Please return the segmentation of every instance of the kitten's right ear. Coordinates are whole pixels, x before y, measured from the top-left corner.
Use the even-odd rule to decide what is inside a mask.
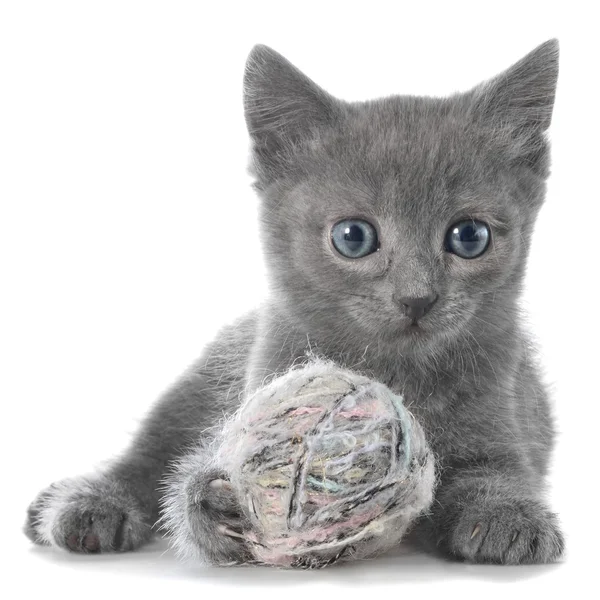
[[[257,174],[260,178],[276,176],[285,167],[285,163],[297,144],[311,137],[317,129],[332,124],[339,113],[340,105],[338,101],[318,86],[282,56],[267,46],[257,45],[252,50],[247,60],[244,79],[244,104],[247,127],[253,142],[253,152]]]

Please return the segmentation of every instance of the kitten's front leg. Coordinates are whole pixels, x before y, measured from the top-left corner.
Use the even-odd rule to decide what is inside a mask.
[[[564,550],[564,540],[556,518],[531,490],[528,482],[508,473],[483,469],[458,472],[452,480],[440,487],[429,522],[423,524],[429,529],[438,548],[448,555],[474,563],[519,564],[550,563],[560,558]]]
[[[159,501],[162,494],[161,481],[170,470],[169,463],[182,455],[192,442],[197,442],[200,432],[212,425],[221,414],[231,408],[227,402],[227,393],[236,399],[234,373],[242,371],[233,361],[219,363],[219,369],[228,369],[227,378],[214,366],[204,358],[167,392],[148,415],[127,452],[119,459],[100,472],[59,482],[42,491],[29,507],[24,531],[34,543],[53,545],[73,552],[115,552],[136,549],[149,539],[159,515]],[[216,356],[222,356],[222,352],[215,352]]]

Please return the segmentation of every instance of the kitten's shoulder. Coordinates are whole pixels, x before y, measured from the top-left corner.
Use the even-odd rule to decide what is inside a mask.
[[[259,306],[220,328],[214,338],[204,349],[200,357],[188,369],[188,374],[199,374],[208,375],[212,374],[218,377],[222,377],[223,371],[233,375],[240,371],[244,373],[247,361],[258,332],[262,309]]]

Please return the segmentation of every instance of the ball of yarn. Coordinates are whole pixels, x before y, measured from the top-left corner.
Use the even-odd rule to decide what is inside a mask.
[[[435,475],[433,456],[426,443],[422,429],[403,405],[402,399],[382,384],[327,362],[314,360],[304,366],[294,368],[251,395],[238,412],[224,427],[222,442],[217,452],[218,461],[228,472],[251,530],[244,533],[259,563],[289,567],[318,568],[343,560],[366,558],[397,545],[411,523],[432,501]]]

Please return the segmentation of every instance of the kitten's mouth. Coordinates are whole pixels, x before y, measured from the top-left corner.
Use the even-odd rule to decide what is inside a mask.
[[[389,335],[391,339],[397,342],[403,339],[408,345],[424,342],[431,340],[435,337],[435,326],[426,319],[424,321],[411,319],[403,317],[393,323],[389,323],[385,331],[384,335]]]
[[[405,332],[411,335],[422,335],[426,333],[422,326],[421,326],[417,320],[412,320],[408,325],[403,328]]]
[[[426,322],[415,321],[404,318],[396,321],[393,325],[389,324],[384,330],[383,336],[396,346],[402,348],[403,352],[409,353],[418,349],[422,349],[427,348],[438,339],[435,326],[432,323]]]

